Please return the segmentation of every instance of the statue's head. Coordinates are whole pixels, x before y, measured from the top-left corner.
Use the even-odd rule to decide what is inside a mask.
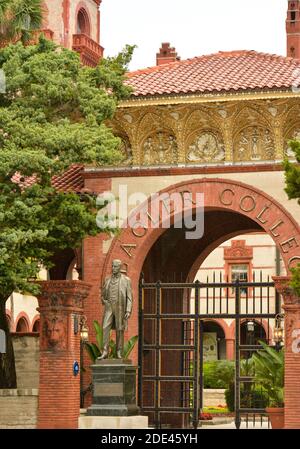
[[[121,260],[115,259],[117,260],[113,260],[112,265],[112,273],[115,275],[120,273],[121,272],[121,268],[122,264]]]

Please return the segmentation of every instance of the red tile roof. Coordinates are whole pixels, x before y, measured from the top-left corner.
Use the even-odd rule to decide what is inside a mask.
[[[63,175],[57,176],[52,177],[52,185],[59,190],[64,192],[71,191],[79,192],[83,189],[84,185],[84,181],[82,176],[82,172],[83,166],[81,165],[72,165]],[[35,182],[35,176],[29,177],[21,177],[19,173],[18,173],[13,176],[13,181],[23,187],[27,187],[31,185]]]
[[[225,52],[188,59],[129,73],[127,83],[134,88],[133,97],[148,96],[201,93],[215,93],[260,90],[288,90],[294,84],[295,78],[299,80],[300,60],[274,55],[243,50],[241,51]]]

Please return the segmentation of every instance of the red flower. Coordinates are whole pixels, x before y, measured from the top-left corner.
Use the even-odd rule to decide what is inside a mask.
[[[212,420],[213,418],[213,416],[209,413],[200,413],[200,420]]]

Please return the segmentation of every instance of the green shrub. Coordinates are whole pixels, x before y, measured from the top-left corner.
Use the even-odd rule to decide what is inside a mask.
[[[263,409],[267,407],[269,402],[267,392],[259,386],[254,386],[254,384],[250,385],[245,384],[241,384],[241,403],[240,401],[241,408],[261,408]],[[234,383],[231,383],[225,392],[225,398],[227,407],[230,412],[235,412],[235,398]]]
[[[203,368],[204,384],[204,388],[209,389],[209,388],[214,389],[226,389],[233,380],[234,378],[234,374],[235,366],[233,361],[220,360],[222,361],[217,361],[205,362]]]

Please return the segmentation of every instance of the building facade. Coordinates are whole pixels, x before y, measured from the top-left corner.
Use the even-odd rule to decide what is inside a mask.
[[[80,278],[91,285],[90,293],[84,303],[84,313],[93,339],[93,320],[100,320],[103,312],[98,291],[109,274],[113,259],[122,259],[124,271],[133,281],[134,306],[127,337],[138,334],[140,321],[139,283],[142,273],[146,282],[184,282],[211,278],[215,271],[222,281],[253,280],[253,275],[267,277],[289,274],[291,268],[300,263],[300,209],[296,200],[289,201],[284,190],[285,182],[282,162],[285,157],[294,158],[287,141],[300,136],[299,70],[300,40],[298,26],[300,22],[300,1],[288,1],[287,38],[288,57],[245,51],[222,52],[181,61],[175,50],[165,43],[157,53],[157,66],[127,74],[127,83],[134,88],[131,98],[120,105],[113,120],[108,124],[121,139],[124,162],[118,167],[87,167],[76,169],[74,184],[99,195],[108,192],[115,194],[117,214],[122,220],[121,232],[115,237],[100,234],[84,241],[81,250],[70,250],[56,255],[56,266],[47,274],[50,280],[73,279],[75,265]],[[47,2],[44,27],[57,43],[79,51],[83,62],[92,65],[96,60],[95,54],[102,55],[99,44],[100,29],[99,0],[79,1],[57,0]],[[201,194],[204,223],[204,234],[196,239],[186,239],[187,227],[182,215],[171,202],[162,204],[170,221],[167,227],[155,225],[163,222],[163,209],[159,205],[155,222],[152,206],[152,195],[157,192],[168,197],[177,194],[177,198],[188,199],[187,212],[192,218],[198,213],[197,194]],[[233,321],[208,319],[204,329],[207,336],[206,357],[234,359],[234,330]],[[12,329],[21,328],[27,318],[29,330],[33,332],[36,320],[34,299],[28,307],[24,296],[17,309],[17,301],[8,303],[7,313],[13,318]],[[187,310],[185,297],[178,295],[164,307],[168,313],[192,312],[192,297]],[[272,343],[272,324],[254,320],[256,336]],[[169,341],[178,341],[182,323],[177,321],[165,329]],[[180,360],[169,353],[161,372],[172,364],[179,369]],[[241,295],[252,296],[255,309],[254,293],[246,289]],[[85,387],[89,384],[90,378],[87,372],[84,379]],[[138,363],[138,349],[133,354],[133,361]],[[245,328],[241,338],[248,339]],[[126,208],[120,201],[126,198]],[[141,205],[137,199],[144,198]]]

